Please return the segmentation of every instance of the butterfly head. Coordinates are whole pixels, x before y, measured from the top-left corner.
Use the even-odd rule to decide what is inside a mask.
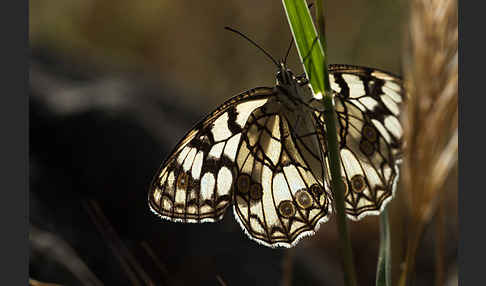
[[[292,84],[292,83],[297,81],[296,77],[293,74],[291,70],[287,68],[285,63],[286,62],[282,61],[279,64],[279,68],[276,74],[277,84],[279,86],[287,86]]]

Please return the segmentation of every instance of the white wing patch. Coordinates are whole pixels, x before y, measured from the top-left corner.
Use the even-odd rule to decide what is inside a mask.
[[[225,144],[224,142],[220,142],[222,143],[218,143],[212,146],[210,151],[208,155],[216,159],[220,158],[224,148]]]
[[[229,118],[229,117],[228,113],[223,113],[223,115],[214,121],[213,126],[211,130],[212,133],[215,141],[221,141],[227,139],[234,134],[229,130],[228,124]]]
[[[215,179],[213,174],[209,172],[208,172],[203,175],[203,176],[201,180],[200,187],[201,196],[202,200],[210,200],[213,194],[215,185]]]
[[[226,146],[224,150],[224,154],[227,155],[230,160],[233,161],[235,160],[236,152],[237,152],[238,144],[240,140],[241,136],[241,134],[236,134],[238,135],[234,135],[229,141],[228,139],[228,144],[226,144]]]
[[[228,168],[224,166],[219,170],[218,175],[217,187],[218,193],[219,196],[228,195],[230,194],[230,192],[233,182],[233,177],[232,173]]]
[[[264,105],[266,103],[267,99],[261,99],[259,100],[249,101],[241,104],[240,112],[238,114],[236,119],[236,123],[237,123],[242,127],[245,125],[248,118],[251,112],[257,108]]]
[[[392,116],[387,116],[384,121],[384,124],[388,131],[389,130],[395,138],[402,138],[403,132],[401,125],[399,121],[396,117]]]
[[[351,74],[342,74],[343,79],[348,83],[348,87],[350,90],[349,94],[351,98],[358,98],[362,97],[366,95],[366,92],[363,83],[359,78],[358,76]]]
[[[200,177],[201,172],[204,158],[204,153],[203,151],[199,151],[196,156],[194,160],[192,170],[191,172],[193,179],[198,180]]]

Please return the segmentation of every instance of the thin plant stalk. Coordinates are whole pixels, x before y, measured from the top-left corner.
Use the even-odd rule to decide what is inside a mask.
[[[325,49],[326,45],[325,39],[323,5],[322,0],[316,1],[316,6],[320,30],[318,35],[307,7],[307,3],[303,0],[282,0],[296,44],[307,77],[310,85],[315,97],[322,97],[324,108],[326,135],[326,145],[329,157],[329,165],[331,176],[331,185],[333,192],[336,212],[338,232],[340,237],[340,246],[342,253],[344,278],[346,285],[353,286],[357,285],[350,238],[347,226],[344,199],[344,185],[341,180],[341,165],[338,148],[337,131],[336,125],[337,120],[333,102],[333,95],[330,88],[329,79]],[[319,39],[316,45],[315,39]]]
[[[350,237],[347,224],[344,197],[345,191],[341,179],[341,165],[339,153],[336,124],[337,126],[337,120],[333,102],[333,96],[329,82],[329,74],[327,66],[327,57],[324,55],[323,63],[324,72],[325,92],[323,99],[325,114],[326,135],[331,175],[331,184],[336,205],[337,220],[338,232],[340,236],[341,245],[345,274],[344,278],[346,285],[357,285],[357,281],[356,277]],[[327,55],[327,46],[325,34],[325,22],[323,0],[317,0],[316,11],[317,9],[317,20],[319,28],[319,39],[323,48],[324,54]]]
[[[391,286],[391,253],[390,230],[387,207],[385,208],[380,215],[380,246],[378,260],[376,279],[376,286]]]
[[[438,212],[435,219],[435,223],[436,227],[435,228],[436,236],[435,245],[435,286],[441,286],[445,284],[444,246],[445,232],[444,228],[445,220],[445,205],[444,207],[445,201],[443,197],[439,203]]]
[[[350,238],[346,218],[344,198],[344,191],[342,181],[340,178],[341,174],[340,165],[340,160],[337,149],[338,149],[337,138],[332,136],[332,133],[336,134],[336,116],[334,110],[331,96],[324,96],[325,116],[326,120],[325,120],[327,140],[327,144],[329,155],[329,159],[331,174],[331,178],[338,178],[331,180],[331,188],[332,186],[336,210],[337,224],[341,245],[344,266],[345,281],[346,285],[357,285],[356,277]]]

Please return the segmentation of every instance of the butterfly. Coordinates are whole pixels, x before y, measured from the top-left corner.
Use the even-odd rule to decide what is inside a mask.
[[[320,224],[327,221],[333,210],[333,198],[331,185],[322,99],[313,95],[304,77],[295,77],[283,62],[279,62],[276,87],[260,87],[252,89],[230,98],[200,122],[184,136],[157,172],[149,188],[148,201],[151,210],[161,218],[176,222],[196,223],[221,221],[229,206],[233,207],[235,218],[249,238],[269,247],[292,247],[302,238],[316,233]],[[338,140],[342,171],[342,181],[345,187],[345,203],[347,218],[358,220],[366,216],[379,214],[394,195],[399,174],[398,165],[401,161],[403,131],[399,121],[400,109],[403,99],[403,90],[400,78],[384,71],[370,68],[346,65],[329,65],[329,74],[337,118]]]

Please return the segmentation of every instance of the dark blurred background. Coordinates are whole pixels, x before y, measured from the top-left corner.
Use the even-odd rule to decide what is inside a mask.
[[[30,274],[32,286],[38,281],[69,285],[342,285],[343,281],[334,219],[322,226],[317,235],[304,240],[293,250],[275,250],[260,246],[246,237],[229,211],[221,223],[188,225],[162,221],[149,211],[146,200],[149,183],[157,168],[183,134],[198,120],[227,98],[253,87],[274,85],[275,68],[262,53],[241,38],[222,28],[229,25],[248,35],[277,58],[283,57],[292,36],[280,1],[204,1],[53,0],[49,1],[29,1],[31,58],[30,77]],[[326,1],[326,28],[329,62],[376,67],[401,75],[402,46],[407,18],[407,1],[373,0]],[[357,223],[350,223],[360,285],[373,285],[379,241],[379,225],[376,217],[368,217]],[[457,237],[457,210],[455,192],[449,192],[447,219],[447,269],[455,269]],[[426,232],[417,263],[416,285],[430,285],[433,281],[433,241]],[[303,72],[294,48],[289,63],[295,73]],[[398,218],[402,207],[398,196],[390,206]],[[404,220],[393,220],[399,241]],[[400,245],[394,253],[399,260],[405,250]],[[458,180],[453,178],[449,184],[453,189]]]

